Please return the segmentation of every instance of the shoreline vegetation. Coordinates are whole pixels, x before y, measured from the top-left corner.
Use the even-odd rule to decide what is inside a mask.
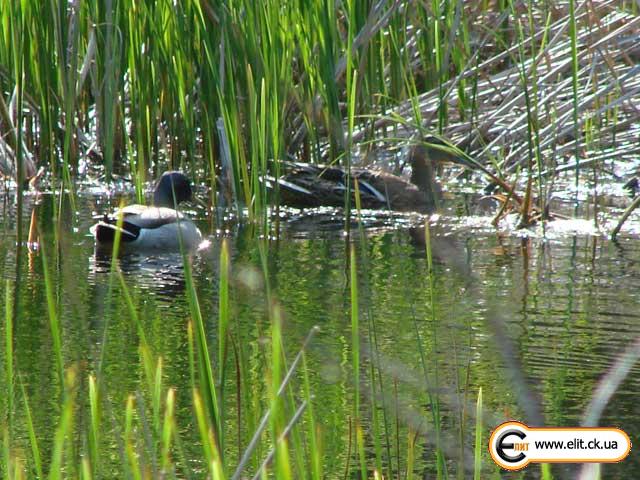
[[[380,157],[405,145],[435,136],[455,150],[460,149],[505,188],[519,180],[511,200],[523,198],[528,178],[536,189],[538,210],[546,213],[558,173],[575,170],[575,182],[597,185],[614,161],[637,157],[638,88],[637,3],[608,1],[551,3],[494,1],[466,2],[355,1],[332,5],[325,2],[232,2],[218,5],[207,0],[182,2],[117,0],[104,2],[7,2],[0,9],[2,44],[0,48],[0,174],[28,180],[42,167],[52,187],[62,182],[68,190],[88,176],[108,183],[114,173],[130,178],[141,201],[144,183],[167,169],[185,168],[196,181],[209,185],[211,205],[247,207],[250,219],[267,221],[268,194],[260,178],[282,174],[280,161],[290,158],[317,163],[380,164]]]
[[[209,209],[223,206],[245,214],[261,239],[271,230],[270,195],[261,179],[281,176],[283,160],[377,167],[384,160],[398,172],[402,147],[431,138],[475,162],[478,170],[500,186],[506,208],[520,212],[522,225],[547,217],[559,175],[574,175],[577,206],[580,187],[594,191],[591,215],[598,222],[598,184],[612,176],[615,164],[635,160],[640,152],[640,18],[636,1],[402,1],[398,0],[296,1],[131,0],[22,2],[13,0],[0,3],[0,175],[16,180],[16,271],[4,284],[3,397],[0,401],[2,478],[279,478],[326,478],[322,418],[317,418],[305,354],[318,332],[314,327],[299,345],[284,345],[277,289],[271,290],[267,240],[258,248],[262,268],[251,281],[265,290],[268,327],[264,348],[267,374],[260,391],[262,401],[252,400],[252,373],[242,364],[248,348],[235,336],[230,303],[235,283],[229,245],[223,240],[220,253],[216,344],[212,344],[188,256],[183,257],[189,320],[185,323],[190,393],[165,384],[163,370],[168,362],[146,339],[141,299],[133,295],[113,253],[108,292],[120,295],[122,306],[106,305],[104,319],[126,314],[138,337],[139,387],[120,405],[105,387],[108,367],[101,363],[100,345],[88,368],[68,359],[57,278],[58,249],[42,243],[36,257],[43,274],[55,383],[51,396],[57,428],[45,443],[33,423],[33,410],[14,347],[15,330],[20,328],[22,276],[26,256],[23,195],[34,176],[50,191],[68,191],[72,200],[78,185],[91,179],[106,185],[117,177],[132,181],[138,202],[143,202],[146,183],[167,169],[183,169],[209,192]],[[381,381],[388,375],[376,349],[376,331],[359,300],[369,265],[356,253],[365,238],[354,233],[345,268],[351,338],[343,363],[350,373],[352,415],[342,425],[350,438],[342,478],[419,478],[415,466],[426,458],[437,479],[499,476],[486,451],[488,410],[481,389],[469,390],[467,371],[459,371],[458,406],[446,405],[438,392],[438,365],[428,355],[438,348],[436,336],[422,339],[417,325],[415,349],[424,374],[423,407],[430,417],[428,424],[406,422],[400,437],[401,412],[393,410],[393,387]],[[503,361],[509,364],[519,407],[532,422],[544,419],[506,336],[501,336]],[[435,326],[438,310],[429,232],[424,232],[429,279],[428,306]],[[609,397],[601,393],[584,414],[584,421],[595,425]],[[445,438],[440,428],[452,409],[458,417],[458,438]],[[188,458],[184,437],[187,426],[197,432],[199,459]],[[497,336],[504,330],[503,315],[496,312],[489,330]],[[598,393],[622,381],[611,373],[598,384]],[[543,464],[536,472],[541,478],[552,479],[551,468]],[[635,353],[630,347],[618,361],[626,366]],[[471,279],[469,291],[481,296]]]

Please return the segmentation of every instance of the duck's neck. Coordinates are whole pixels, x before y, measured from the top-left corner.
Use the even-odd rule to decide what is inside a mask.
[[[412,167],[411,182],[417,186],[420,190],[424,192],[428,192],[432,190],[435,184],[435,177],[434,173],[433,168],[430,164],[423,164],[419,165],[415,165]]]
[[[153,204],[157,207],[175,208],[178,202],[174,202],[173,193],[172,191],[160,190],[156,190],[154,194]]]
[[[174,207],[166,196],[161,194],[157,191],[154,194],[153,205],[156,207]]]
[[[425,196],[425,199],[429,207],[437,207],[440,199],[441,193],[440,185],[436,182],[434,166],[429,160],[423,157],[412,162],[412,171],[410,181],[422,191]]]

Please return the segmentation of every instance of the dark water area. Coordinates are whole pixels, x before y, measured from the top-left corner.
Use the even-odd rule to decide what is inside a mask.
[[[526,421],[537,406],[522,404],[521,381],[539,406],[546,426],[578,426],[599,381],[623,352],[640,334],[640,239],[630,234],[615,243],[583,226],[558,227],[546,237],[498,232],[490,226],[491,217],[463,217],[463,209],[454,207],[432,222],[434,273],[430,282],[419,220],[413,216],[369,218],[369,228],[351,232],[357,254],[361,335],[361,398],[366,426],[373,419],[371,398],[376,398],[378,417],[405,452],[408,436],[420,432],[414,470],[419,479],[435,477],[431,400],[436,392],[441,404],[442,433],[451,477],[464,464],[463,478],[472,477],[475,403],[482,387],[486,442],[490,430],[506,419]],[[320,327],[308,350],[307,365],[315,401],[314,411],[322,432],[326,478],[340,478],[348,460],[350,419],[353,415],[354,389],[351,367],[351,334],[349,278],[349,244],[326,212],[314,215],[297,212],[282,220],[279,239],[267,242],[267,279],[263,279],[259,242],[248,228],[230,227],[227,234],[217,233],[203,212],[195,212],[200,228],[212,245],[192,257],[194,280],[213,352],[217,343],[219,257],[222,238],[227,237],[231,253],[231,328],[234,341],[242,348],[252,401],[266,408],[267,356],[264,338],[270,331],[266,282],[282,311],[286,354],[291,360],[314,325]],[[73,365],[81,379],[101,367],[105,389],[113,405],[123,409],[127,396],[140,390],[145,382],[137,332],[110,269],[110,257],[96,254],[89,230],[95,214],[116,203],[85,193],[75,198],[75,212],[68,199],[45,194],[37,210],[41,244],[45,251],[59,308],[65,365]],[[181,256],[177,254],[146,255],[132,252],[117,261],[138,309],[149,345],[163,360],[165,385],[177,387],[178,423],[187,452],[195,470],[199,464],[196,430],[190,408],[190,376],[186,327],[189,314]],[[25,255],[16,273],[15,210],[12,197],[6,197],[0,217],[0,269],[4,281],[19,278],[19,323],[14,326],[16,369],[27,392],[45,459],[49,457],[59,414],[58,401],[62,387],[57,380],[40,251]],[[640,429],[640,366],[635,365],[606,407],[599,425],[621,427],[634,443],[630,456],[621,464],[603,465],[603,478],[633,478],[640,469],[637,447]],[[246,423],[236,424],[233,378],[223,388],[229,400],[228,433],[249,428]],[[405,469],[394,448],[381,446],[393,472]],[[538,478],[541,469],[532,465],[524,473],[502,474],[503,478]],[[559,478],[575,478],[578,466],[551,467]],[[500,475],[485,450],[483,472]],[[34,197],[27,197],[24,220],[27,226]],[[229,440],[229,458],[236,459],[240,448]],[[16,428],[27,439],[23,424]]]

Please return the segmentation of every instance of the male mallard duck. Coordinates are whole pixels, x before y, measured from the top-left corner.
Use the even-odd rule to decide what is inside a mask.
[[[104,218],[91,228],[91,232],[94,236],[98,246],[112,247],[117,231],[121,233],[121,245],[126,248],[149,250],[178,250],[182,247],[186,250],[190,250],[198,246],[202,239],[202,235],[194,223],[187,216],[173,208],[183,201],[188,201],[192,199],[192,190],[190,182],[185,175],[177,171],[170,171],[164,173],[156,185],[154,195],[153,206],[131,205],[117,210],[111,214],[105,214]],[[117,225],[121,217],[121,226]]]
[[[435,179],[435,171],[440,164],[450,162],[467,165],[462,158],[446,151],[420,144],[409,149],[408,160],[412,168],[410,181],[387,172],[370,170],[363,168],[351,167],[351,177],[357,179],[358,183],[361,206],[366,209],[386,209],[400,211],[432,212],[437,207],[442,197],[442,189]],[[347,177],[346,171],[342,168],[301,163],[292,163],[290,171],[278,179],[281,200],[282,204],[301,208],[308,207],[328,206],[339,207],[344,206]],[[355,190],[352,184],[349,188],[354,196]]]

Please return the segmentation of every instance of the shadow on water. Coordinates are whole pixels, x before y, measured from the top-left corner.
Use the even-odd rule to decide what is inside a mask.
[[[396,429],[400,439],[418,431],[422,453],[415,466],[416,475],[431,475],[435,472],[429,395],[437,391],[442,401],[442,427],[446,455],[454,460],[462,450],[461,476],[468,476],[472,470],[473,405],[478,388],[483,387],[487,429],[511,417],[537,425],[579,425],[601,377],[640,333],[637,294],[640,289],[640,243],[630,238],[613,243],[593,234],[565,234],[546,239],[499,234],[487,227],[491,219],[457,219],[456,215],[433,219],[434,283],[429,285],[420,219],[383,216],[369,219],[363,242],[357,241],[362,324],[366,326],[363,342],[363,379],[374,373],[374,383],[362,390],[364,409],[383,405],[385,428]],[[316,416],[322,422],[325,450],[325,470],[331,477],[343,472],[349,449],[348,417],[352,414],[353,387],[347,359],[350,348],[348,249],[332,212],[292,212],[291,222],[284,222],[280,238],[268,244],[268,281],[283,310],[285,342],[293,351],[315,324],[322,328],[311,346],[308,359],[310,382],[317,399]],[[90,372],[99,360],[107,369],[106,388],[120,402],[138,388],[140,368],[139,342],[117,288],[110,289],[111,256],[96,251],[88,232],[94,212],[102,206],[95,197],[78,197],[78,214],[69,211],[67,203],[46,195],[40,208],[41,241],[47,248],[63,320],[65,358]],[[188,404],[189,369],[186,348],[186,320],[189,316],[181,255],[128,253],[116,260],[140,312],[149,344],[165,361],[166,384],[178,386],[178,404]],[[15,328],[17,363],[33,405],[36,429],[50,446],[55,430],[50,391],[61,389],[51,366],[51,339],[48,331],[41,261],[24,265],[20,324]],[[230,299],[234,341],[243,347],[256,401],[265,401],[265,354],[262,340],[268,331],[267,301],[263,284],[255,280],[263,269],[257,241],[246,231],[236,228],[230,241],[233,271]],[[213,247],[192,257],[196,287],[212,346],[217,340],[219,238],[210,235]],[[599,424],[623,427],[637,444],[640,425],[636,403],[640,385],[640,370],[636,364],[603,410]],[[11,205],[5,205],[0,246],[4,279],[13,277],[15,236]],[[640,468],[637,454],[623,463],[603,467],[607,478],[627,476]],[[178,414],[178,424],[188,426],[194,421],[185,406]],[[575,467],[552,467],[561,478],[575,476]],[[398,471],[398,457],[389,449],[387,471]],[[223,387],[232,399],[236,388],[231,379]],[[198,455],[198,448],[185,443],[188,454]],[[486,458],[486,475],[496,470]],[[527,475],[536,476],[539,470],[530,467]],[[418,344],[425,354],[424,364],[418,352]],[[429,296],[436,300],[432,312]]]

